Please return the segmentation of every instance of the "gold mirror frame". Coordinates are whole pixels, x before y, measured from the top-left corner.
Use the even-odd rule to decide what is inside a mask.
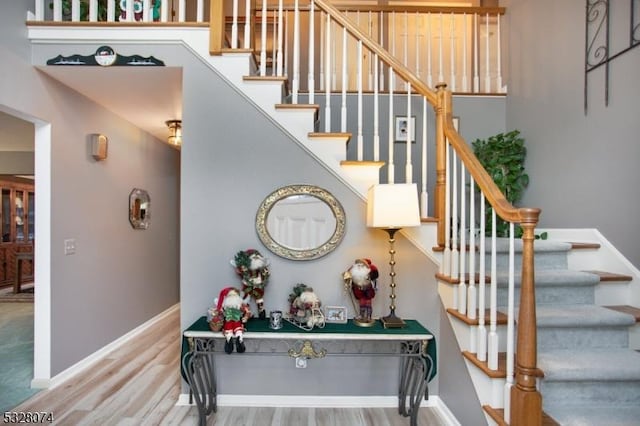
[[[259,237],[263,244],[272,252],[281,257],[293,260],[309,260],[319,258],[334,250],[342,240],[345,234],[346,220],[344,209],[337,199],[329,192],[319,187],[311,185],[290,185],[278,189],[266,197],[259,207],[256,217],[256,229]],[[272,208],[277,202],[293,195],[309,195],[317,198],[322,201],[331,209],[336,221],[336,226],[332,235],[328,240],[318,247],[309,249],[299,250],[284,246],[277,242],[270,234],[267,229],[267,218]]]
[[[150,197],[147,191],[139,188],[134,188],[130,194],[129,199],[129,218],[131,225],[134,229],[148,229],[150,222],[151,215],[150,214]]]

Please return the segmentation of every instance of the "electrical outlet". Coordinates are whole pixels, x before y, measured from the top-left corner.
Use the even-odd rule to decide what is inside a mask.
[[[64,242],[64,254],[67,255],[71,255],[75,254],[76,250],[76,240],[74,239],[65,239]]]
[[[296,368],[307,368],[307,359],[305,358],[299,357],[301,358],[295,358],[295,362]]]

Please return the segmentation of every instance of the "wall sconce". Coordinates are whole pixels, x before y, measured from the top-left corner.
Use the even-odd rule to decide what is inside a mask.
[[[169,136],[167,141],[171,145],[178,147],[180,147],[182,143],[182,137],[181,120],[169,120],[165,122],[170,131]]]
[[[402,319],[396,316],[395,295],[395,252],[394,245],[396,232],[402,228],[419,226],[421,224],[419,213],[417,190],[416,184],[378,184],[370,187],[367,199],[367,227],[380,228],[386,231],[389,237],[390,271],[390,314],[380,319],[384,328],[399,328],[404,327],[405,323]]]

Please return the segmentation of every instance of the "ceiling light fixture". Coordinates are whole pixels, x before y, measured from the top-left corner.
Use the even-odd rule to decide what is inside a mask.
[[[167,142],[171,145],[179,147],[182,145],[182,131],[181,120],[169,120],[165,122],[170,132]]]

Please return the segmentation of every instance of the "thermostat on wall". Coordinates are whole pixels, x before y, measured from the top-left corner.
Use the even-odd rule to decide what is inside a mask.
[[[96,161],[100,161],[107,158],[108,139],[105,135],[99,134],[92,134],[91,137],[91,153],[93,157]]]

